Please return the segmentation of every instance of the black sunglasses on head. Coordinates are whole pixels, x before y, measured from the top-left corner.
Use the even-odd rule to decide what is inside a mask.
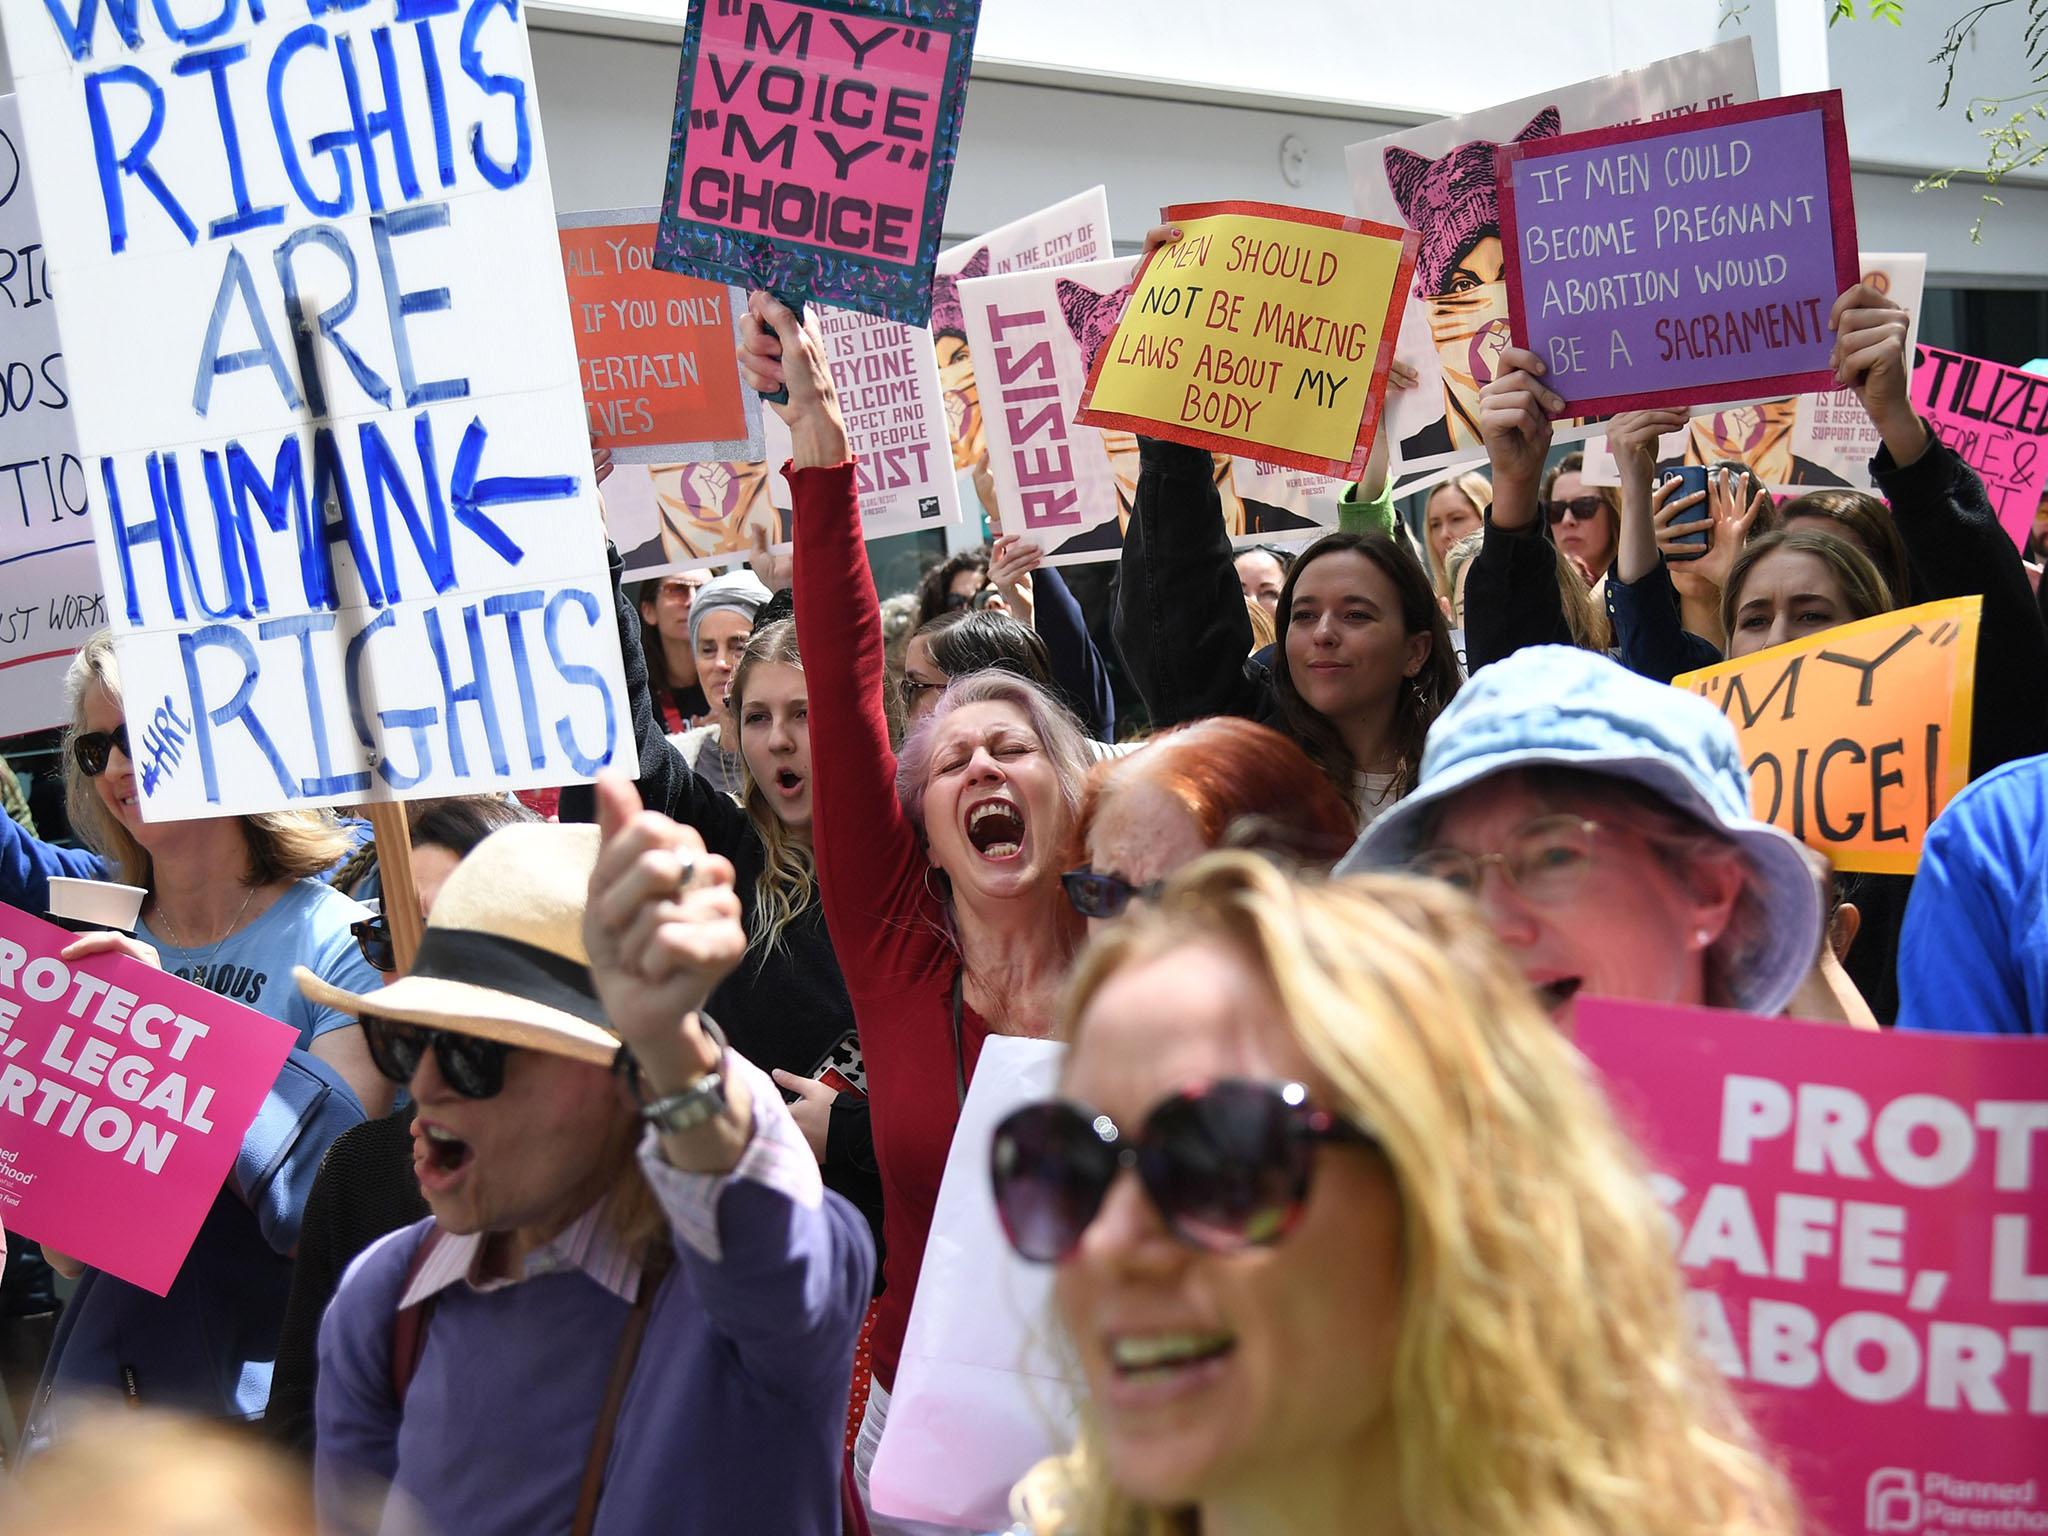
[[[367,1015],[361,1021],[372,1062],[384,1077],[401,1086],[409,1084],[430,1049],[443,1079],[459,1096],[477,1100],[492,1098],[503,1089],[506,1058],[517,1048],[499,1042]]]
[[[1122,915],[1133,898],[1149,902],[1157,899],[1163,887],[1163,881],[1134,884],[1116,875],[1098,872],[1086,867],[1063,873],[1059,878],[1070,903],[1079,914],[1086,918],[1107,919]]]
[[[1368,1132],[1311,1105],[1303,1084],[1225,1080],[1184,1090],[1154,1107],[1135,1136],[1127,1138],[1108,1117],[1072,1100],[1051,1100],[1019,1107],[998,1124],[992,1143],[991,1172],[997,1212],[1012,1247],[1026,1260],[1053,1264],[1071,1255],[1099,1213],[1111,1185],[1123,1169],[1134,1168],[1147,1196],[1173,1235],[1189,1245],[1217,1253],[1273,1244],[1294,1227],[1307,1203],[1317,1143],[1376,1146]]]
[[[125,721],[110,732],[90,732],[74,735],[71,744],[73,758],[80,771],[88,778],[98,777],[107,767],[111,751],[116,748],[132,760]]]

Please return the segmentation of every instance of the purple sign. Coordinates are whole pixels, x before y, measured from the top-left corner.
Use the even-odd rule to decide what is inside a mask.
[[[1504,267],[1513,337],[1547,363],[1546,381],[1578,416],[1832,388],[1830,312],[1836,297],[1859,279],[1857,240],[1839,92],[1826,92],[1688,115],[1681,126],[1652,122],[1502,146],[1496,155]]]

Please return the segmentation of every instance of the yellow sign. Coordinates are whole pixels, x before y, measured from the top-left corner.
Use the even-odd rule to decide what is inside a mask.
[[[1752,780],[1752,811],[1823,853],[1842,871],[1914,873],[1928,827],[1968,779],[1974,686],[1982,597],[1970,595],[1879,615],[1673,679],[1719,707],[1735,727]]]
[[[1169,207],[1163,216],[1183,230],[1181,241],[1154,249],[1141,269],[1113,336],[1096,354],[1078,420],[1334,476],[1359,478],[1377,430],[1404,296],[1411,279],[1418,239],[1413,233],[1353,218],[1262,203],[1223,202]]]

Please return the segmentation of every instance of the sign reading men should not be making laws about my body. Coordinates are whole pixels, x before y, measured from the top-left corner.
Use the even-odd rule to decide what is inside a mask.
[[[1165,208],[1161,220],[1181,227],[1183,238],[1149,252],[1113,334],[1093,360],[1078,420],[1332,475],[1361,476],[1378,426],[1403,295],[1412,276],[1418,238],[1411,232],[1327,213],[1249,202],[1217,202]]]
[[[605,554],[525,31],[515,0],[381,0],[306,16],[223,0],[201,21],[171,8],[0,0],[48,245],[143,801],[150,819],[557,784],[588,776],[630,746]]]
[[[1832,388],[1830,311],[1836,297],[1858,279],[1858,247],[1839,92],[1831,92],[1719,109],[1671,123],[1649,123],[1502,146],[1495,154],[1512,334],[1546,363],[1545,382],[1580,415]]]
[[[792,303],[817,301],[922,326],[930,316],[930,287],[965,99],[979,0],[692,0],[685,28],[656,261],[667,269],[774,291]]]

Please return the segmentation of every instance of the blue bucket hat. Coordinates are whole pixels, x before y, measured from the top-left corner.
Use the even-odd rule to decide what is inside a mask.
[[[1733,728],[1718,709],[1693,694],[1637,675],[1599,654],[1575,646],[1530,647],[1480,670],[1436,720],[1428,734],[1416,790],[1371,823],[1337,867],[1338,874],[1405,866],[1421,852],[1424,833],[1447,800],[1497,774],[1532,768],[1565,768],[1627,780],[1653,792],[1674,810],[1729,838],[1753,871],[1747,898],[1761,905],[1757,951],[1745,957],[1741,975],[1731,978],[1732,1005],[1763,1016],[1779,1013],[1816,962],[1824,921],[1814,875],[1800,844],[1786,832],[1751,815],[1750,781]]]

